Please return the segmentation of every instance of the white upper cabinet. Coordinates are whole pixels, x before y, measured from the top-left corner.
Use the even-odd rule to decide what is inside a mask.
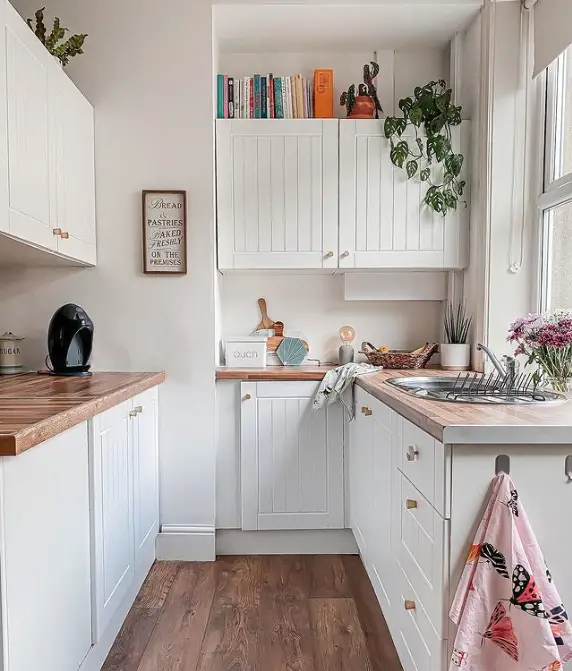
[[[53,157],[53,138],[50,132],[50,99],[49,86],[50,72],[57,67],[44,47],[11,5],[6,3],[5,33],[7,116],[7,147],[9,180],[8,203],[9,231],[11,235],[52,250],[57,249],[57,240],[53,233],[55,210],[55,172],[51,161]]]
[[[63,231],[58,237],[58,253],[95,265],[96,259],[95,183],[94,146],[94,119],[93,108],[64,72],[58,69],[51,80],[52,103],[54,108],[57,193],[57,227]]]
[[[21,241],[89,265],[96,264],[96,248],[93,108],[71,81],[9,2],[4,2],[1,10],[4,26],[0,39],[0,129],[5,126],[6,148],[0,155],[0,207],[7,207],[7,217],[0,216],[0,230]]]
[[[408,180],[405,171],[394,167],[390,159],[390,144],[383,134],[383,122],[372,120],[342,120],[340,126],[340,268],[372,269],[376,268],[453,269],[466,267],[468,260],[468,208],[462,206],[454,213],[443,217],[422,203],[428,187],[416,177]],[[461,126],[453,129],[453,146],[467,157],[469,122],[464,122]],[[415,131],[409,130],[403,136],[411,143],[415,143]]]
[[[219,120],[217,126],[218,265],[220,270],[301,269],[347,270],[358,269],[461,269],[468,265],[469,209],[461,205],[457,212],[443,217],[422,203],[428,186],[416,177],[408,180],[404,171],[393,166],[390,159],[390,144],[383,134],[383,122],[378,120]],[[465,156],[465,173],[468,159],[470,121],[453,130],[453,146]],[[415,141],[413,131],[409,140]]]
[[[217,120],[218,261],[220,270],[257,269],[336,269],[338,257],[338,124],[336,120]]]

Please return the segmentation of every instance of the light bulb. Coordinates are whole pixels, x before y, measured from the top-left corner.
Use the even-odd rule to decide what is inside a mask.
[[[344,344],[348,344],[353,342],[356,337],[355,329],[351,326],[347,325],[343,326],[339,329],[339,336],[341,340]]]

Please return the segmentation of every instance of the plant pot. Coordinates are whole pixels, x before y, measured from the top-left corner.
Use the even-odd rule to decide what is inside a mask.
[[[468,370],[470,367],[470,344],[440,344],[441,368],[445,370],[459,371]]]
[[[373,100],[370,96],[357,96],[355,99],[355,104],[348,118],[353,119],[373,119],[375,115],[375,104]]]

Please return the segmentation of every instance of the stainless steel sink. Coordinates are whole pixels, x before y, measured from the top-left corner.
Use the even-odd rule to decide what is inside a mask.
[[[527,405],[539,403],[553,403],[562,402],[568,400],[565,396],[544,388],[537,388],[532,381],[532,376],[520,376],[509,384],[506,378],[492,375],[464,374],[458,376],[404,377],[393,378],[385,382],[412,396],[440,401],[460,403],[473,403],[495,405]]]

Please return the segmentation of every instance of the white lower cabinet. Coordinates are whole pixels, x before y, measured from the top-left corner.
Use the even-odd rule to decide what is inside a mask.
[[[312,402],[317,382],[242,382],[241,387],[241,494],[243,530],[324,529],[344,528],[344,427],[343,408],[338,404],[312,413]]]
[[[92,646],[90,530],[89,510],[88,428],[85,422],[17,456],[0,458],[0,503],[2,511],[0,518],[0,549],[2,573],[2,670],[10,671],[77,671]]]
[[[125,597],[138,573],[151,565],[155,556],[155,540],[159,527],[158,494],[158,445],[157,422],[158,406],[157,389],[153,389],[108,410],[94,418],[92,424],[92,470],[94,579],[95,593],[94,612],[95,640],[99,640],[117,609]]]

